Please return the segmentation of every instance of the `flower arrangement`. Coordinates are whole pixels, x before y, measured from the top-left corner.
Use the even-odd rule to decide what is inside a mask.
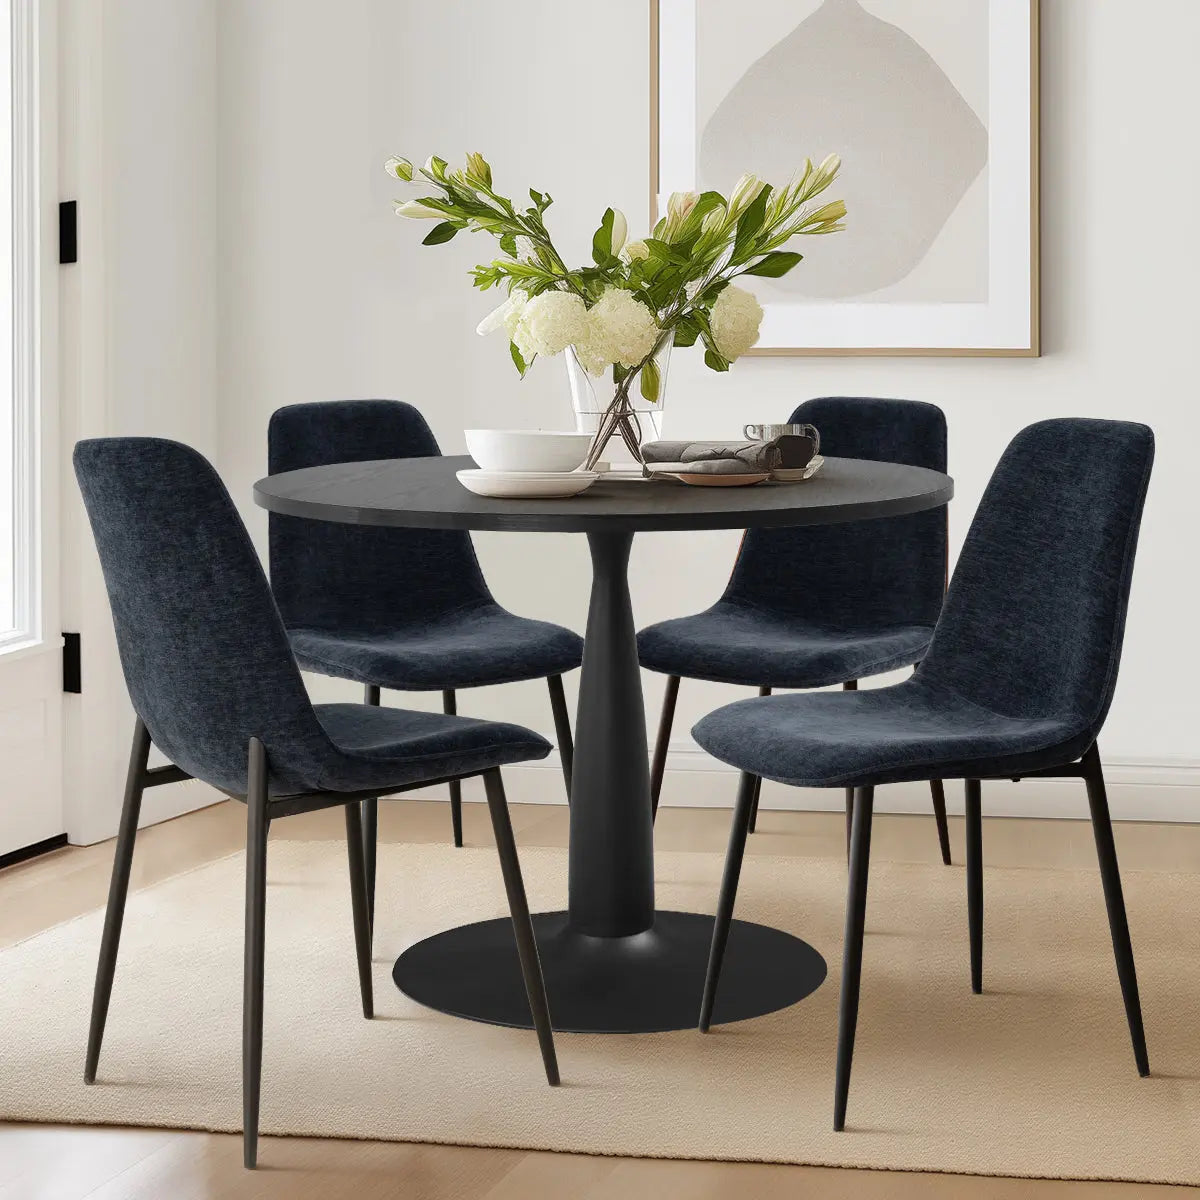
[[[389,174],[430,194],[395,203],[398,216],[437,222],[423,240],[427,246],[448,242],[462,230],[490,233],[497,239],[502,256],[473,268],[473,285],[482,290],[507,287],[508,298],[479,323],[478,333],[506,332],[512,360],[522,377],[538,357],[551,357],[571,348],[582,367],[596,377],[611,371],[616,390],[588,461],[592,464],[611,435],[619,431],[637,454],[628,394],[635,379],[644,400],[657,402],[663,381],[656,360],[663,347],[703,344],[705,365],[721,373],[756,343],[763,311],[753,294],[732,282],[741,275],[780,278],[802,261],[802,254],[786,247],[795,236],[834,233],[844,228],[845,205],[841,200],[814,203],[837,176],[841,160],[832,154],[816,167],[808,159],[788,184],[776,187],[750,174],[739,179],[727,197],[716,191],[672,193],[665,214],[646,238],[629,242],[627,221],[619,209],[607,208],[592,239],[592,264],[569,269],[547,231],[544,216],[552,196],[530,188],[531,206],[521,208],[494,189],[491,165],[475,152],[461,169],[452,170],[444,159],[432,155],[420,169],[403,157],[387,160]]]

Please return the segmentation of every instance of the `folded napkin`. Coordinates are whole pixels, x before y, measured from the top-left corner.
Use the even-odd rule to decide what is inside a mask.
[[[785,435],[769,441],[655,441],[646,443],[640,448],[648,470],[682,472],[701,474],[737,474],[760,473],[786,468],[802,468],[811,460],[814,448],[811,438]]]

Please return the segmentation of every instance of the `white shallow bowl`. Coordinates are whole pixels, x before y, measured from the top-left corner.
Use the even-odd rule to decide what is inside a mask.
[[[468,451],[480,469],[491,471],[521,472],[572,472],[585,461],[593,436],[585,433],[532,430],[468,429],[464,432]]]
[[[547,472],[519,472],[464,469],[457,472],[457,478],[464,487],[475,494],[495,498],[567,498],[585,491],[599,477],[597,472],[587,471]]]

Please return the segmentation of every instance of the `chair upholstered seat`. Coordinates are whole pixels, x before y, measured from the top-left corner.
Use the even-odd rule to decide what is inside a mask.
[[[912,666],[923,658],[933,633],[933,625],[896,623],[885,628],[836,628],[723,599],[703,613],[664,621],[642,630],[637,637],[641,665],[658,672],[721,683],[784,688],[816,688]]]
[[[568,629],[551,623],[520,617],[490,601],[433,615],[421,624],[377,630],[291,628],[288,639],[302,669],[393,689],[414,691],[472,687],[538,679],[571,671],[582,662],[582,637]]]
[[[303,790],[354,791],[402,786],[417,781],[478,773],[487,769],[521,761],[544,758],[551,750],[550,742],[529,730],[515,725],[426,712],[344,703],[314,705],[317,719],[329,739],[330,748],[324,762],[317,761],[321,773]]]
[[[792,695],[745,700],[722,707],[701,720],[692,731],[698,743],[717,758],[753,774],[794,786],[864,786],[916,780],[1014,775],[1060,764],[1080,756],[1095,737],[1084,718],[1074,721],[1058,716],[1009,716],[994,712],[954,693],[923,682],[919,674],[894,687],[873,690]]]
[[[388,528],[314,521],[270,514],[271,583],[295,654],[304,669],[376,686],[402,690],[449,690],[552,677],[581,666],[583,638],[565,627],[515,616],[497,604],[484,579],[467,531]],[[439,455],[439,446],[421,414],[410,405],[387,399],[296,404],[274,412],[269,428],[269,468],[272,474],[328,463]]]

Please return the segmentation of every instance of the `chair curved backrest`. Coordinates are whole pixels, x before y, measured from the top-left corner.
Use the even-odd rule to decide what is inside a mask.
[[[258,557],[224,485],[204,457],[189,447],[167,439],[122,437],[80,441],[74,450],[74,465],[100,557],[111,606],[123,670],[133,705],[157,746],[184,771],[231,794],[246,795],[248,740],[259,737],[270,752],[272,791],[305,791],[311,788],[310,753],[328,744],[306,693]]]
[[[936,633],[918,678],[939,685],[991,710],[1013,716],[1070,719],[1074,735],[1097,735],[1109,708],[1115,687],[1138,532],[1154,454],[1154,437],[1147,425],[1090,419],[1054,419],[1028,426],[1008,445],[983,496],[959,558]]]
[[[899,624],[933,625],[937,619],[945,588],[947,564],[947,515],[943,509],[900,517],[784,530],[750,530],[745,536],[724,599],[803,617],[832,628],[881,628]],[[810,423],[819,429],[822,455],[904,463],[944,472],[948,458],[945,415],[934,404],[900,399],[828,397],[803,402],[791,416],[790,423]]]
[[[269,543],[271,584],[286,626],[333,631],[382,630],[427,622],[433,616],[491,599],[467,532],[400,529],[320,522],[271,513]],[[296,404],[276,410],[269,423],[268,467],[271,474],[326,464],[439,455],[438,444],[419,410],[406,403],[385,398]]]

